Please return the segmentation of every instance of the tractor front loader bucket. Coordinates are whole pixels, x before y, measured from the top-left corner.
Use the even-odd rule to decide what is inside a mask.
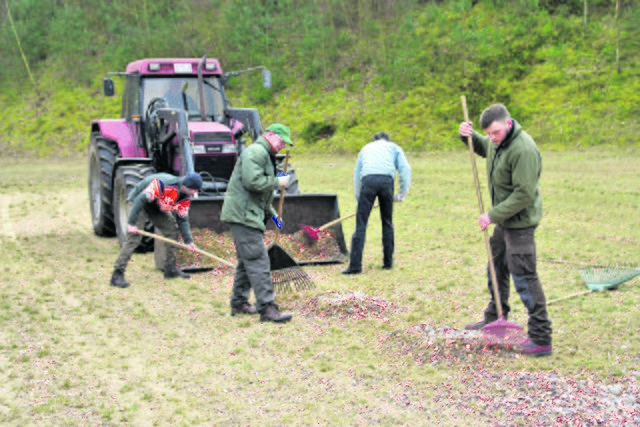
[[[338,199],[336,194],[285,194],[286,202],[283,207],[282,217],[285,223],[279,233],[284,234],[293,234],[301,232],[300,224],[308,224],[314,226],[320,226],[340,217]],[[221,195],[213,197],[200,197],[192,200],[189,215],[192,231],[198,228],[203,228],[212,230],[219,234],[227,232],[229,228],[228,224],[221,221],[221,212],[224,199]],[[335,237],[340,253],[344,255],[348,254],[347,248],[341,224],[337,224],[327,230]],[[156,241],[154,251],[155,264],[157,269],[163,269],[166,250],[166,245],[160,241]],[[280,196],[275,194],[273,204],[277,210],[279,203]],[[268,221],[267,229],[273,229],[274,225],[272,221]],[[327,263],[332,261],[327,259]]]

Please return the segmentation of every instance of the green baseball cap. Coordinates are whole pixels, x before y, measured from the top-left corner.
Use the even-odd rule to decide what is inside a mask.
[[[282,124],[275,123],[266,128],[267,131],[271,131],[279,135],[282,140],[287,144],[291,146],[293,146],[293,144],[290,138],[290,129]]]

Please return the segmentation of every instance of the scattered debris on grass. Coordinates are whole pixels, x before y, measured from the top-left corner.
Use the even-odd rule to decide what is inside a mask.
[[[278,244],[298,262],[337,260],[343,260],[347,257],[340,252],[340,247],[334,235],[327,231],[320,231],[318,240],[311,241],[303,230],[292,234],[280,234],[278,240]],[[275,233],[270,230],[266,230],[264,237],[264,241],[267,246],[273,243]]]
[[[301,315],[310,318],[317,318],[342,321],[349,320],[359,320],[367,318],[373,318],[385,322],[389,321],[389,316],[400,310],[395,304],[382,298],[369,296],[361,292],[353,292],[343,293],[332,291],[315,297],[304,303],[297,309]]]
[[[522,340],[521,336],[508,336],[500,339],[479,331],[460,330],[448,327],[436,328],[425,324],[421,324],[390,333],[387,337],[382,339],[380,345],[389,347],[394,356],[404,357],[409,356],[419,365],[426,364],[434,365],[442,362],[457,363],[465,361],[469,355],[475,354],[486,355],[492,355],[505,354],[514,350]]]
[[[509,359],[522,357],[517,344],[508,341],[502,342],[488,341],[482,332],[461,330],[446,327],[436,328],[426,325],[418,325],[403,330],[395,331],[380,339],[379,345],[385,348],[393,358],[410,356],[417,365],[446,363],[451,367],[459,366],[460,370],[454,374],[451,380],[432,387],[434,394],[432,400],[449,408],[455,408],[462,414],[484,417],[496,426],[527,425],[597,426],[616,426],[637,425],[640,421],[640,386],[637,381],[640,371],[626,377],[616,377],[606,382],[595,378],[593,373],[581,372],[571,375],[563,375],[552,371],[500,373],[497,368]],[[419,390],[405,390],[403,396],[419,395]],[[409,401],[402,401],[403,406],[421,409]]]
[[[495,426],[528,425],[585,426],[616,426],[637,425],[640,421],[640,388],[636,378],[632,377],[615,378],[607,382],[588,377],[582,379],[583,373],[571,375],[562,375],[552,371],[546,372],[518,372],[498,373],[485,369],[481,366],[465,366],[454,383],[444,383],[434,387],[436,401],[458,409],[462,412],[483,415],[489,418]]]

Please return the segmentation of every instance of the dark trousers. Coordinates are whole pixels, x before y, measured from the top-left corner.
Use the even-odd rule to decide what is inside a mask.
[[[162,235],[174,241],[178,239],[179,230],[173,214],[153,209],[143,209],[138,218],[136,225],[142,231],[148,218],[158,230],[159,229]],[[127,237],[121,249],[115,264],[115,269],[124,271],[135,250],[139,245],[142,239],[142,235],[127,233]],[[165,264],[165,268],[176,265],[176,248],[172,245],[167,245]]]
[[[540,345],[551,345],[551,323],[548,317],[545,296],[536,269],[535,227],[520,229],[507,229],[497,224],[490,239],[490,244],[495,268],[503,314],[507,316],[510,311],[509,301],[510,283],[510,275],[513,279],[515,288],[528,312],[528,335],[533,342]],[[497,319],[497,312],[489,269],[487,265],[488,286],[492,297],[484,313],[486,321],[493,321]]]
[[[358,202],[356,218],[356,229],[352,237],[349,269],[358,271],[362,270],[362,259],[366,236],[366,230],[369,217],[376,199],[378,199],[382,224],[383,264],[384,267],[391,268],[393,264],[394,243],[393,214],[393,204],[394,178],[386,175],[368,175],[362,178],[360,194]]]
[[[239,307],[248,302],[251,288],[253,288],[256,300],[256,308],[259,312],[263,312],[269,303],[274,302],[274,293],[268,254],[263,239],[263,231],[237,224],[230,224],[236,249],[237,262],[231,298],[230,303],[232,307]]]

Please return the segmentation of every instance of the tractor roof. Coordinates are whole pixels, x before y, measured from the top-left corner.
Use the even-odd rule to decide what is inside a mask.
[[[187,75],[192,74],[197,76],[197,67],[201,59],[197,58],[153,58],[135,61],[127,65],[126,74],[134,73],[138,73],[142,75],[175,75],[173,74]],[[218,59],[206,59],[206,65],[203,70],[203,75],[222,75],[222,71]]]

